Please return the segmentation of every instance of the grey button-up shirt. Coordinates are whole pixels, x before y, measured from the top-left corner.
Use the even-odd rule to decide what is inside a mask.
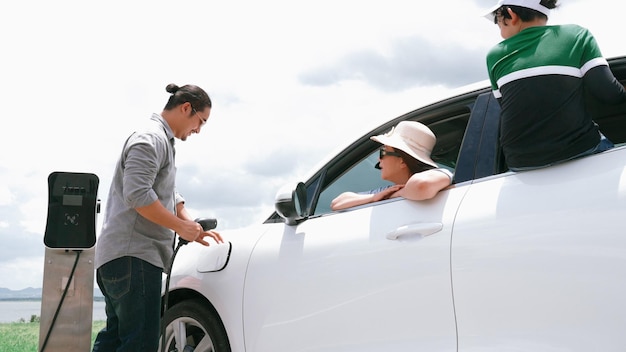
[[[175,213],[177,203],[184,201],[176,192],[175,187],[176,168],[175,163],[174,135],[166,121],[158,114],[154,114],[145,126],[131,135],[126,142],[115,169],[106,204],[102,229],[97,239],[95,263],[96,268],[112,260],[126,256],[136,257],[168,271],[173,250],[174,232],[169,229],[156,224],[142,217],[135,208],[149,205],[158,200],[167,209]]]

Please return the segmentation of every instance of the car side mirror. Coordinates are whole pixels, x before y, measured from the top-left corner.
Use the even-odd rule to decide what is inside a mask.
[[[307,200],[306,188],[303,182],[299,182],[295,188],[287,187],[280,190],[277,194],[275,200],[275,208],[277,212],[285,221],[287,225],[295,225],[304,220],[308,217],[306,208]]]

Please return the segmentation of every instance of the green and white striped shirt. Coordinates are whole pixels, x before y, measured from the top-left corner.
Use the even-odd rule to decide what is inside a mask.
[[[609,102],[618,102],[626,99],[623,87],[612,75],[592,34],[586,29],[577,25],[530,27],[496,45],[488,52],[487,63],[492,89],[501,106],[501,133],[500,140],[507,163],[510,167],[534,167],[543,166],[572,157],[596,146],[600,139],[598,128],[587,111],[584,98],[584,87],[602,88],[591,90],[599,99]]]

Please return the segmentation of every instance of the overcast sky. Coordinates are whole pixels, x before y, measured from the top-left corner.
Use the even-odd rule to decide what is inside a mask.
[[[100,179],[99,196],[105,204],[113,169],[125,138],[154,112],[161,112],[168,98],[166,84],[197,84],[210,94],[214,107],[202,133],[177,144],[178,188],[193,216],[210,216],[218,218],[218,229],[228,240],[228,230],[262,221],[272,213],[274,196],[282,185],[300,180],[325,156],[381,123],[448,94],[452,89],[487,78],[484,56],[489,48],[501,40],[497,27],[479,15],[496,0],[453,0],[432,3],[413,0],[221,1],[32,1],[5,2],[0,17],[2,60],[0,66],[0,95],[4,112],[0,151],[0,287],[15,289],[42,286],[45,223],[47,214],[47,176],[54,171],[95,173]],[[591,29],[607,58],[625,54],[620,1],[611,1],[565,0],[551,18],[550,24],[576,23]],[[104,214],[99,214],[98,233]]]

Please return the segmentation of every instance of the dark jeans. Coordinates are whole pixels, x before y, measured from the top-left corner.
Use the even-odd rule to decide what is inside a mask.
[[[98,285],[105,297],[107,321],[105,327],[98,334],[95,341],[93,352],[154,352],[158,349],[160,329],[160,304],[162,273],[162,269],[135,257],[123,257],[102,265],[97,271],[96,275]]]

